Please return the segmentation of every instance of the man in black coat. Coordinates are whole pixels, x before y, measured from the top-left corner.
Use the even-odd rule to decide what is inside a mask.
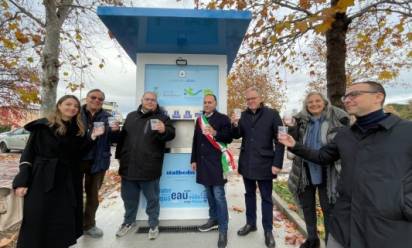
[[[142,102],[137,111],[134,111],[128,114],[123,127],[121,131],[116,150],[116,156],[120,164],[119,173],[121,177],[121,196],[124,202],[125,210],[124,220],[116,235],[118,237],[124,236],[129,230],[135,227],[135,223],[139,200],[140,191],[142,191],[147,201],[146,213],[149,215],[149,239],[154,240],[159,232],[158,228],[160,207],[159,202],[160,192],[159,185],[159,181],[162,171],[163,161],[166,142],[172,140],[175,136],[175,130],[169,117],[163,113],[157,103],[157,95],[153,92],[145,92],[142,98]]]
[[[371,81],[354,84],[347,89],[346,93],[342,98],[347,112],[356,116],[357,120],[351,127],[344,127],[337,134],[333,142],[323,147],[319,150],[311,150],[295,142],[291,136],[282,135],[279,140],[288,147],[292,147],[291,151],[297,155],[319,164],[327,165],[341,158],[342,166],[341,176],[337,186],[339,196],[330,216],[330,233],[327,248],[398,248],[411,247],[412,241],[412,123],[391,114],[384,114],[383,105],[386,94],[381,84]]]
[[[272,180],[282,168],[284,151],[284,146],[277,142],[277,138],[278,126],[283,126],[282,121],[277,111],[264,106],[262,102],[261,96],[256,88],[248,88],[245,93],[248,108],[241,115],[239,120],[233,113],[232,118],[232,134],[234,138],[242,138],[242,142],[239,160],[239,172],[243,177],[246,192],[245,195],[247,224],[238,231],[238,236],[244,236],[252,231],[256,231],[256,183],[258,186],[261,194],[262,202],[262,223],[265,235],[265,243],[267,247],[275,247],[275,241],[272,234],[273,208],[272,196],[273,184]]]
[[[196,179],[197,183],[204,185],[206,189],[209,206],[209,218],[208,222],[199,228],[200,231],[205,232],[219,227],[219,231],[218,248],[225,248],[227,244],[228,216],[228,212],[224,186],[227,181],[224,174],[221,160],[223,147],[232,141],[231,132],[231,126],[229,118],[225,115],[220,113],[216,110],[217,102],[215,95],[205,95],[203,103],[204,116],[198,118],[195,127],[192,147],[191,162],[192,169],[196,171]],[[221,148],[217,142],[224,143]]]
[[[94,238],[99,238],[103,236],[103,231],[96,226],[95,216],[99,205],[99,199],[98,195],[104,179],[105,174],[110,165],[111,150],[111,143],[115,141],[119,133],[120,129],[118,123],[110,126],[108,120],[110,116],[102,107],[104,102],[105,96],[104,92],[99,89],[92,89],[87,93],[86,100],[86,104],[82,106],[81,111],[82,121],[89,133],[93,128],[94,122],[103,122],[105,127],[103,135],[99,137],[90,150],[82,159],[81,167],[84,180],[84,191],[86,196],[85,203],[85,207],[83,221],[83,226],[84,234]]]

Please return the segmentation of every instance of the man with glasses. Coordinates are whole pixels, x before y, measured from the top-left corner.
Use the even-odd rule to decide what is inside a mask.
[[[105,94],[99,89],[93,89],[88,92],[86,98],[86,104],[82,106],[81,111],[82,120],[89,133],[93,130],[93,122],[101,122],[105,127],[104,134],[98,137],[94,145],[88,154],[83,159],[81,165],[84,178],[84,190],[86,195],[83,219],[83,226],[84,234],[94,238],[99,238],[103,236],[103,231],[99,228],[96,225],[95,215],[99,205],[99,199],[98,194],[100,189],[106,172],[109,167],[110,163],[111,152],[110,151],[112,142],[115,142],[119,133],[119,123],[115,123],[110,126],[108,122],[110,114],[102,109],[105,97]]]
[[[236,233],[240,236],[244,236],[257,229],[256,224],[256,187],[258,185],[262,201],[262,222],[264,233],[265,243],[267,247],[275,247],[275,242],[272,231],[273,211],[272,193],[273,187],[273,180],[282,168],[284,153],[284,146],[277,141],[277,137],[278,127],[283,125],[280,116],[276,110],[264,106],[259,91],[255,88],[248,88],[245,93],[248,108],[242,113],[239,120],[235,113],[231,116],[232,126],[232,134],[233,138],[242,138],[238,171],[243,177],[246,193],[245,192],[246,214],[246,224]]]
[[[139,202],[140,191],[142,191],[147,201],[146,212],[148,216],[149,228],[148,238],[152,240],[156,239],[159,233],[159,216],[160,208],[159,199],[160,195],[159,180],[161,175],[166,142],[172,140],[175,136],[175,130],[169,117],[165,115],[157,103],[157,95],[153,92],[146,92],[142,97],[141,104],[136,111],[129,113],[122,128],[116,150],[116,157],[120,163],[119,173],[121,177],[121,196],[124,203],[125,213],[123,222],[116,234],[117,238],[125,235],[136,226],[136,218]]]
[[[290,135],[280,135],[279,141],[290,148],[293,153],[315,163],[326,165],[340,159],[342,163],[341,177],[337,187],[339,195],[330,217],[330,233],[327,248],[364,248],[368,247],[381,248],[400,248],[409,247],[412,241],[412,123],[391,114],[383,113],[383,106],[386,95],[385,91],[381,84],[371,81],[354,84],[348,88],[342,99],[348,113],[356,116],[356,122],[350,127],[343,127],[337,134],[333,142],[323,147],[319,150],[311,150],[296,142]]]

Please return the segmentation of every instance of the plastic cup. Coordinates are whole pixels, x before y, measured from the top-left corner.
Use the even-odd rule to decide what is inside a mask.
[[[104,131],[104,127],[105,129],[104,122],[93,122],[93,127],[96,129],[100,129],[103,133]]]
[[[287,135],[288,133],[288,127],[286,126],[278,126],[278,137],[281,135]]]
[[[208,131],[210,127],[209,123],[208,125],[207,123],[202,130],[202,133],[205,134],[209,134],[209,131]]]
[[[117,122],[117,121],[116,117],[108,117],[108,123],[110,127],[113,127]]]
[[[240,119],[241,118],[241,114],[242,110],[239,108],[235,108],[234,111],[236,118],[236,119]]]
[[[150,119],[151,130],[157,130],[157,125],[159,122],[159,120],[157,119]]]

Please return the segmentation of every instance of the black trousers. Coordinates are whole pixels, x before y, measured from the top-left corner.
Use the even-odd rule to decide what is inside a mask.
[[[262,224],[265,232],[272,231],[273,225],[273,204],[272,200],[273,180],[252,180],[245,178],[243,178],[244,183],[246,192],[245,195],[246,212],[247,224],[256,226],[256,203],[256,190],[258,186],[259,188],[261,198],[262,220]]]
[[[298,197],[303,211],[304,217],[305,222],[308,235],[308,239],[314,239],[318,237],[317,230],[316,200],[316,191],[318,191],[320,204],[324,217],[325,234],[326,240],[328,235],[329,225],[328,227],[330,212],[333,205],[329,203],[327,193],[326,184],[316,185],[309,184],[305,189]]]

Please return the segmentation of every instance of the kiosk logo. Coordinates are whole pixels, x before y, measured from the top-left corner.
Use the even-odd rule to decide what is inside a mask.
[[[203,93],[203,95],[212,94],[213,94],[213,91],[211,89],[207,88],[203,89],[204,90],[199,90],[195,92],[194,92],[193,88],[189,87],[190,88],[185,88],[184,91],[184,95],[191,96],[195,96],[201,93],[202,91]]]
[[[193,96],[195,96],[202,92],[202,90],[199,90],[195,92],[193,92],[193,90],[190,86],[189,88],[185,88],[184,91],[184,95]]]

